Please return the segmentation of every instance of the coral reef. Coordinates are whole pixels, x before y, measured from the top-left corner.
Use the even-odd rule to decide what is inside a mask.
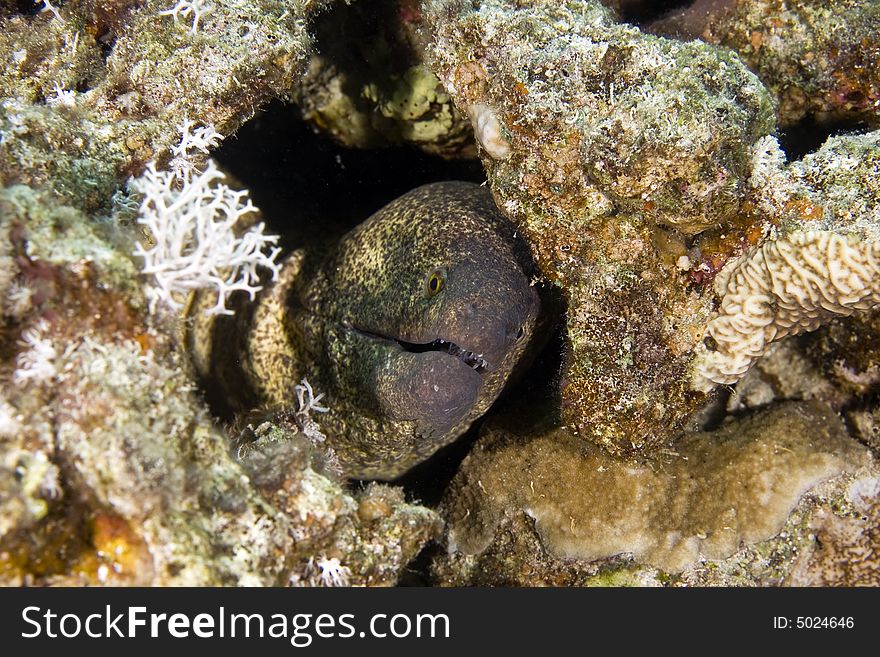
[[[236,191],[217,181],[226,178],[211,159],[203,172],[182,178],[171,172],[157,172],[152,163],[142,176],[132,181],[129,188],[142,199],[137,223],[147,227],[153,245],[148,250],[138,243],[134,254],[144,260],[142,274],[154,276],[155,284],[147,287],[153,306],[160,301],[175,309],[181,309],[193,290],[208,288],[216,290],[216,304],[205,312],[211,314],[233,314],[227,306],[228,297],[236,291],[247,292],[252,301],[261,288],[259,267],[271,271],[273,280],[277,279],[280,267],[276,260],[281,252],[277,235],[265,235],[263,223],[254,225],[240,235],[236,235],[237,228],[247,224],[249,217],[256,209],[250,200],[247,191]]]
[[[425,22],[432,36],[427,57],[460,109],[472,117],[491,189],[500,209],[520,226],[545,277],[561,287],[567,303],[567,351],[561,384],[564,420],[575,431],[615,453],[645,452],[665,445],[717,384],[735,382],[775,338],[816,327],[835,313],[861,312],[873,306],[870,275],[877,221],[877,134],[832,139],[818,152],[789,165],[772,135],[776,125],[773,97],[735,53],[699,42],[661,38],[614,21],[611,11],[597,2],[516,4],[495,0],[476,7],[457,0],[436,0],[424,3]],[[766,264],[830,245],[837,248],[810,274],[801,266],[791,288],[767,294],[759,304],[751,291],[770,284]],[[835,258],[861,257],[844,271],[859,275],[846,280]],[[743,338],[758,323],[763,329]]]
[[[221,134],[230,134],[255,113],[258,106],[270,98],[285,95],[305,65],[310,46],[306,18],[326,4],[317,0],[211,3],[211,12],[190,16],[161,14],[176,5],[166,0],[118,0],[98,6],[87,0],[71,0],[52,12],[24,15],[13,12],[1,19],[0,50],[4,59],[0,75],[0,184],[50,185],[65,203],[88,210],[104,207],[123,180],[153,160],[165,161],[179,135],[177,128],[184,119],[214,126]]]
[[[865,478],[853,482],[847,492],[852,505],[852,512],[846,517],[823,508],[812,515],[809,528],[815,540],[796,558],[789,583],[798,586],[880,586],[880,569],[876,560],[876,551],[880,537],[878,533],[880,526],[880,478]]]
[[[355,492],[339,480],[337,463],[319,441],[320,433],[303,419],[244,428],[249,447],[236,451],[228,433],[209,414],[194,383],[189,358],[176,341],[179,319],[169,311],[150,315],[140,270],[148,250],[134,257],[139,235],[136,198],[119,190],[129,176],[157,163],[147,171],[170,189],[219,175],[209,161],[204,173],[191,156],[205,152],[250,117],[262,101],[288,93],[308,54],[307,17],[323,3],[266,3],[78,2],[71,0],[49,12],[26,14],[2,5],[0,132],[0,328],[0,512],[0,579],[4,584],[275,585],[392,585],[426,542],[438,536],[443,524],[435,511],[407,502],[401,490],[377,485]],[[177,253],[206,275],[205,263],[186,250],[187,226],[170,210],[143,241],[175,237]],[[199,188],[211,209],[238,219],[243,192],[203,185]],[[224,242],[246,260],[256,253],[202,223],[198,249],[214,252]],[[159,209],[156,194],[146,193],[140,219]],[[200,205],[201,219],[214,217]]]
[[[705,570],[726,569],[729,577],[757,553],[783,550],[782,542],[799,547],[810,543],[811,523],[828,514],[836,518],[853,513],[852,482],[876,477],[877,468],[867,450],[847,436],[840,419],[824,404],[795,402],[724,424],[716,431],[686,434],[664,455],[642,464],[622,461],[584,443],[564,429],[536,432],[495,428],[485,434],[463,464],[443,504],[449,524],[449,553],[434,565],[456,583],[470,582],[549,583],[643,583],[647,580],[706,581]],[[770,583],[788,575],[791,554],[784,560],[753,567],[750,579],[752,583]],[[567,569],[561,565],[572,559],[578,565]],[[828,510],[830,504],[839,506],[836,514]],[[856,545],[841,539],[841,545]]]
[[[0,4],[0,577],[5,584],[394,585],[423,546],[445,536],[448,553],[435,555],[431,569],[437,584],[676,585],[877,585],[878,451],[880,174],[878,5],[854,0],[699,0],[661,19],[645,0],[423,0],[68,1],[41,7],[6,0]],[[332,233],[320,189],[303,201],[310,226],[287,229],[299,216],[285,196],[269,234],[233,178],[225,188],[209,155],[273,98],[349,147],[406,144],[445,158],[480,156],[496,205],[528,243],[543,280],[558,287],[567,305],[562,366],[543,400],[529,375],[521,406],[499,408],[435,509],[412,502],[398,485],[346,483],[332,439],[349,415],[330,394],[332,386],[268,346],[254,367],[288,407],[217,420],[205,357],[187,338],[217,318],[175,311],[197,287],[205,310],[240,310],[278,268],[278,248],[299,248],[298,236]],[[357,309],[361,317],[410,306],[400,294]],[[332,375],[357,373],[339,340]],[[305,264],[294,254],[279,274],[282,285]],[[468,346],[459,354],[465,364],[483,366],[486,356]],[[258,311],[286,320],[286,298]],[[338,287],[355,290],[364,283],[355,274]],[[437,345],[410,344],[422,356]],[[500,284],[501,308],[513,305]],[[401,387],[387,395],[400,406]]]
[[[698,43],[683,43],[647,35],[631,26],[614,23],[609,11],[597,3],[535,3],[525,6],[490,1],[474,11],[465,2],[426,2],[424,15],[434,37],[429,49],[431,61],[462,111],[492,112],[508,144],[509,154],[501,159],[486,153],[483,160],[497,204],[523,229],[544,276],[561,287],[568,303],[567,334],[569,344],[563,382],[565,418],[576,430],[614,451],[640,450],[665,442],[703,398],[689,389],[687,377],[691,350],[700,339],[712,309],[711,298],[682,284],[675,262],[687,252],[686,237],[723,222],[742,223],[737,203],[748,187],[752,145],[773,128],[772,101],[758,81],[733,54]]]
[[[720,44],[735,50],[775,96],[781,126],[790,125],[807,117],[817,121],[862,121],[876,127],[880,124],[880,9],[876,3],[859,0],[798,0],[791,2],[779,2],[775,0],[739,0],[720,4],[723,10],[711,11],[699,36],[711,43]]]

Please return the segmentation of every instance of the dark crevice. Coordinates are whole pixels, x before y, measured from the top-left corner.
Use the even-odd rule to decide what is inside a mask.
[[[16,8],[19,13],[32,16],[37,14],[43,9],[43,2],[41,1],[34,2],[34,0],[16,0]]]
[[[708,432],[713,431],[719,428],[726,418],[734,414],[727,411],[727,407],[730,399],[734,392],[733,388],[729,386],[720,386],[715,394],[715,397],[699,413],[699,425],[693,429]]]
[[[314,129],[299,118],[297,108],[279,101],[271,104],[224,142],[214,155],[221,165],[250,191],[255,204],[262,210],[270,232],[280,233],[287,248],[332,244],[346,232],[392,200],[417,186],[445,180],[459,180],[482,183],[486,177],[478,160],[447,160],[407,147],[360,150],[344,147]]]
[[[281,234],[285,248],[321,248],[334,243],[345,233],[396,197],[422,184],[447,180],[460,180],[482,183],[486,177],[478,160],[445,160],[408,147],[360,150],[344,147],[300,120],[296,107],[275,101],[235,133],[213,155],[234,179],[232,183],[248,188],[254,202],[263,212],[268,231]],[[547,398],[552,406],[558,391],[558,380],[563,349],[561,327],[551,326],[544,332],[551,337],[531,360],[533,366],[520,368],[489,415],[495,416],[524,411]],[[437,505],[460,464],[478,437],[482,420],[478,420],[466,434],[393,482],[404,488],[408,499],[432,506]],[[421,344],[398,341],[403,348],[410,350],[450,350],[450,344],[431,343]],[[421,568],[415,564],[412,581],[419,581]],[[547,304],[547,309],[555,309],[561,302],[557,300]],[[466,360],[467,352],[456,345],[463,352],[458,355]]]
[[[102,59],[106,62],[112,53],[116,40],[116,35],[111,30],[107,29],[101,34],[97,36],[95,40],[100,49]]]
[[[693,0],[621,0],[619,17],[622,22],[630,23],[636,25],[641,25],[652,22],[673,12],[693,4]]]
[[[812,118],[807,118],[780,131],[778,137],[781,146],[786,155],[789,162],[798,161],[806,155],[820,148],[829,137],[851,134],[863,134],[869,130],[868,125],[862,122],[846,121],[839,121],[819,122]]]

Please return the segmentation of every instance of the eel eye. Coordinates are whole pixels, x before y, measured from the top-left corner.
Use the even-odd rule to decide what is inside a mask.
[[[442,269],[435,269],[429,276],[426,282],[426,295],[430,297],[437,295],[443,288],[445,283],[445,271]]]

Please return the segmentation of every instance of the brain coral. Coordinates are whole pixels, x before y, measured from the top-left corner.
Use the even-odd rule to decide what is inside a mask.
[[[771,343],[784,337],[815,329],[831,316],[846,315],[880,306],[880,243],[860,240],[856,235],[845,236],[831,231],[804,231],[791,234],[784,238],[767,242],[744,257],[728,265],[715,280],[715,288],[721,298],[720,314],[710,321],[702,347],[698,347],[693,387],[707,392],[717,384],[731,384],[740,379],[758,357],[764,354]]]

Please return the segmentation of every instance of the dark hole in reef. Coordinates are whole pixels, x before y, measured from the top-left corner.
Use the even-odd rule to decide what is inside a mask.
[[[116,43],[116,35],[111,29],[106,29],[97,36],[95,40],[100,49],[102,58],[105,62],[110,56]]]
[[[276,101],[270,104],[227,139],[212,155],[233,179],[229,184],[247,188],[253,201],[261,210],[267,226],[266,232],[280,235],[282,247],[288,252],[298,248],[321,249],[332,245],[345,233],[395,198],[420,185],[443,180],[462,180],[481,183],[486,177],[478,160],[445,160],[408,147],[361,150],[344,147],[301,120],[295,106]],[[226,392],[214,379],[200,381],[205,400],[215,416],[234,425],[235,415],[225,396]]]
[[[868,131],[869,127],[865,123],[844,120],[821,122],[810,117],[779,131],[778,138],[781,146],[786,155],[789,162],[793,162],[818,149],[830,137],[851,134],[862,134]]]
[[[692,5],[694,0],[621,0],[619,17],[622,22],[640,25],[654,21],[674,11]]]
[[[35,15],[43,9],[43,2],[40,0],[16,0],[16,8],[19,13],[26,15]]]
[[[281,234],[285,249],[332,243],[390,201],[419,185],[446,180],[462,180],[481,183],[486,179],[481,164],[475,160],[447,160],[407,147],[361,150],[348,148],[321,134],[299,118],[296,107],[276,101],[243,126],[235,135],[226,139],[214,155],[224,168],[250,190],[253,201],[262,211],[270,232]]]
[[[253,201],[262,210],[268,231],[281,234],[285,249],[320,247],[330,244],[393,199],[419,185],[446,180],[462,180],[480,183],[485,180],[485,174],[478,160],[447,160],[407,147],[361,150],[348,148],[319,133],[299,118],[296,107],[278,101],[271,104],[224,142],[214,155],[223,167],[243,186],[250,190]],[[478,435],[479,420],[466,434],[394,482],[403,487],[409,499],[435,506]],[[533,365],[506,391],[489,413],[504,413],[535,400],[552,396],[559,373],[562,345],[562,331],[553,327],[553,336],[535,358]]]

